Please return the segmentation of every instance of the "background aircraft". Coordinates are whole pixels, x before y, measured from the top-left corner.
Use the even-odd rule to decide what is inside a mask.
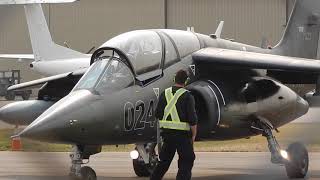
[[[79,69],[88,68],[90,64],[90,58],[91,54],[84,54],[68,48],[59,45],[54,43],[51,36],[42,8],[40,4],[33,4],[26,0],[15,0],[11,1],[0,1],[0,5],[6,4],[14,2],[16,4],[23,4],[24,6],[29,32],[31,42],[33,51],[33,54],[0,54],[0,58],[13,59],[17,59],[21,60],[31,61],[30,66],[31,69],[45,76],[50,76],[68,72],[73,71]],[[43,1],[49,3],[59,3],[59,1]],[[68,2],[73,2],[77,0],[75,0],[65,1]]]
[[[271,154],[272,163],[285,165],[288,178],[303,178],[307,175],[309,159],[307,150],[303,145],[296,143],[290,144],[287,150],[282,150],[273,134],[273,130],[302,116],[308,111],[309,105],[301,96],[283,84],[317,84],[320,70],[320,62],[315,59],[318,54],[320,1],[316,0],[297,0],[292,14],[283,37],[277,46],[272,49],[263,49],[219,38],[220,34],[210,36],[186,31],[172,30],[140,30],[122,34],[108,41],[95,51],[91,58],[91,66],[87,72],[77,71],[41,79],[13,86],[9,88],[11,90],[44,84],[38,95],[38,101],[48,101],[59,100],[55,104],[46,110],[27,127],[18,136],[54,143],[65,143],[74,145],[73,151],[71,155],[71,175],[86,179],[95,179],[96,175],[93,169],[86,166],[82,168],[83,160],[101,151],[101,146],[107,144],[136,144],[136,157],[133,161],[134,170],[138,176],[147,176],[155,165],[157,157],[154,149],[159,139],[154,116],[154,112],[159,94],[166,88],[172,86],[175,72],[180,69],[188,70],[192,75],[188,89],[195,95],[197,111],[199,118],[199,129],[198,140],[225,140],[243,138],[261,134],[266,137]],[[16,102],[9,108],[12,114],[26,115]],[[308,97],[314,100],[319,100],[317,88],[314,96]],[[36,108],[30,104],[29,109]]]

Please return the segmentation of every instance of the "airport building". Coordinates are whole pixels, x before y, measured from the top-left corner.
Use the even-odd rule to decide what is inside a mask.
[[[102,0],[82,0],[78,2],[70,4],[46,5],[43,6],[50,30],[54,41],[63,46],[64,42],[71,48],[86,53],[93,47],[98,47],[107,40],[121,33],[133,30],[140,29],[168,28],[175,29],[187,29],[187,27],[193,27],[195,32],[206,34],[214,33],[220,21],[225,21],[222,37],[249,44],[260,46],[263,38],[267,39],[270,45],[275,45],[281,37],[283,31],[292,8],[293,0]],[[21,6],[0,6],[0,53],[32,53],[23,7]],[[10,60],[1,60],[0,65],[0,70],[15,69],[22,69],[23,82],[40,76],[29,70],[27,62],[18,62]]]

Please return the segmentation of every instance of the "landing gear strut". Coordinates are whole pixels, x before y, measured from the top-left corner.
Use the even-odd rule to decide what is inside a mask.
[[[265,120],[261,121],[260,121],[256,124],[258,124],[259,128],[255,127],[252,128],[256,129],[260,129],[262,131],[262,135],[266,137],[268,142],[268,147],[271,153],[271,162],[275,164],[285,165],[286,170],[288,178],[303,178],[307,175],[309,163],[309,159],[308,152],[305,146],[300,143],[296,143],[290,144],[287,150],[281,150],[280,146],[275,137],[273,133],[274,128],[273,128],[272,124]]]
[[[89,161],[90,154],[91,155],[101,152],[101,147],[91,146],[93,147],[83,146],[73,146],[72,151],[70,154],[71,161],[72,163],[69,176],[72,178],[70,179],[81,180],[96,180],[97,178],[95,171],[90,167],[88,166],[84,166],[82,167],[83,164],[87,164]],[[84,160],[87,160],[87,162],[84,162]]]
[[[137,159],[133,159],[133,167],[135,172],[138,177],[147,177],[151,175],[158,162],[158,156],[156,155],[155,148],[157,144],[155,143],[149,143],[147,144],[141,145],[137,145],[135,149],[139,154],[139,156]]]

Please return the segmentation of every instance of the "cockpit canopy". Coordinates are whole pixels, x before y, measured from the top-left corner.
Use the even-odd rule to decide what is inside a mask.
[[[129,59],[134,69],[136,74],[139,75],[150,71],[155,69],[159,69],[161,64],[162,56],[162,44],[161,40],[159,36],[156,32],[148,30],[140,30],[138,31],[134,31],[122,34],[113,38],[101,46],[104,47],[112,47],[117,48],[123,52]]]
[[[181,60],[181,58],[191,55],[194,52],[200,49],[200,42],[196,35],[192,32],[173,30],[139,30],[122,34],[113,38],[102,45],[92,56],[91,63],[92,65],[73,90],[88,89],[101,94],[109,92],[116,92],[134,84],[138,81],[138,84],[144,86],[162,77],[163,73],[163,69]]]
[[[161,30],[140,30],[128,32],[117,36],[104,43],[101,47],[107,47],[116,48],[122,51],[126,55],[133,66],[136,75],[140,75],[160,68],[162,60],[164,64],[176,62],[182,58],[189,55],[194,52],[200,49],[200,43],[198,38],[193,32],[177,30],[163,29]],[[161,40],[160,35],[162,38]]]

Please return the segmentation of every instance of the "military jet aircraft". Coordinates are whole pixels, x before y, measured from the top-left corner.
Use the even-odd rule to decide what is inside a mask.
[[[307,175],[309,162],[308,151],[301,143],[293,143],[285,150],[281,148],[273,133],[278,128],[306,114],[309,108],[308,102],[293,90],[283,84],[315,84],[319,87],[320,62],[316,60],[318,51],[320,16],[320,0],[297,0],[283,37],[276,47],[269,49],[263,49],[227,40],[220,38],[221,27],[216,33],[209,36],[188,31],[160,29],[131,31],[115,37],[105,43],[92,54],[90,67],[86,72],[77,71],[41,79],[13,86],[8,89],[12,90],[29,87],[34,85],[45,84],[38,93],[38,101],[51,101],[55,103],[38,117],[34,116],[34,121],[17,136],[48,142],[72,144],[74,148],[71,154],[71,175],[85,179],[96,179],[96,174],[93,169],[87,166],[82,167],[85,161],[92,155],[100,152],[102,145],[136,144],[136,151],[132,151],[134,172],[139,176],[148,176],[157,162],[155,147],[159,141],[157,125],[154,114],[159,94],[169,87],[173,85],[173,78],[177,70],[184,69],[190,71],[191,79],[187,88],[194,94],[199,121],[197,140],[226,140],[244,138],[263,134],[266,138],[271,155],[271,162],[277,164],[284,165],[289,178],[302,178]],[[29,115],[37,108],[31,105],[22,110],[17,103],[7,107],[7,113],[2,118],[18,115],[20,116]],[[308,96],[314,100],[319,100],[317,87],[315,96]]]

